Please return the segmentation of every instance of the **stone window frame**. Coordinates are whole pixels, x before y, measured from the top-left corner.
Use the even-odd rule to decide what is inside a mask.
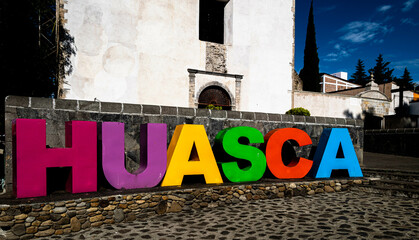
[[[228,93],[231,100],[231,110],[236,111],[240,110],[240,100],[241,86],[241,82],[243,78],[243,75],[212,72],[193,69],[187,69],[189,76],[189,107],[194,108],[198,108],[198,102],[199,96],[202,92],[204,90],[208,87],[213,86],[221,87],[223,89]],[[216,81],[212,81],[203,85],[198,91],[196,96],[195,94],[196,78],[196,74],[212,75],[233,78],[235,78],[235,94],[232,93],[225,85],[221,83]]]

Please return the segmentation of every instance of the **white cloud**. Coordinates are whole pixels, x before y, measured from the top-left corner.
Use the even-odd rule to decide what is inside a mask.
[[[373,22],[355,21],[349,23],[337,31],[340,32],[346,32],[340,39],[354,43],[364,43],[374,39],[378,36],[384,35],[387,33],[392,31],[393,29],[383,25],[379,23]]]
[[[326,56],[329,57],[334,58],[338,57],[338,54],[336,53],[330,53]]]
[[[392,65],[393,65],[395,69],[402,70],[407,67],[410,71],[413,70],[419,70],[419,58],[415,59],[407,60],[405,60],[393,62]]]
[[[403,24],[407,24],[415,26],[418,26],[419,24],[415,22],[414,21],[412,18],[404,18],[399,21]]]
[[[321,7],[317,9],[316,8],[316,12],[317,14],[324,13],[335,10],[336,9],[336,5],[332,5],[330,6],[325,7]]]
[[[335,51],[332,52],[326,55],[327,56],[323,58],[324,61],[331,62],[339,61],[341,59],[345,57],[349,57],[351,54],[351,53],[355,51],[357,49],[346,49],[342,44],[336,43],[333,47]]]
[[[377,9],[378,12],[383,12],[383,13],[387,11],[393,7],[390,5],[384,5],[382,6],[381,6],[378,8]]]
[[[406,12],[412,9],[413,6],[417,0],[408,0],[402,4],[404,5],[404,6],[402,10],[404,12]]]
[[[339,60],[336,58],[326,58],[324,59],[323,60],[323,61],[328,62],[336,62]]]

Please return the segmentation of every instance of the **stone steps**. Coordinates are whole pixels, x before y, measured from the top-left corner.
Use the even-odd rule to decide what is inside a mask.
[[[360,186],[359,189],[369,192],[380,193],[387,195],[395,196],[399,196],[411,198],[419,198],[419,172],[409,171],[394,170],[374,169],[364,169],[363,172],[365,177],[370,178],[372,184],[368,186]]]
[[[406,188],[395,186],[382,186],[378,184],[379,185],[374,185],[358,187],[358,189],[367,192],[385,194],[383,195],[395,196],[411,198],[415,198],[415,199],[419,198],[419,190]]]
[[[392,187],[396,186],[400,188],[416,190],[419,190],[419,182],[402,181],[392,180],[388,180],[382,179],[378,181],[379,185],[385,187],[385,186]]]
[[[382,169],[363,169],[363,173],[365,177],[379,178],[385,180],[403,181],[419,183],[419,172],[409,171],[394,170]]]

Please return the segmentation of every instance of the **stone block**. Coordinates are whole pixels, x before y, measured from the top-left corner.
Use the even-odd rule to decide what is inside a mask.
[[[251,120],[255,120],[255,113],[253,112],[241,112],[242,118],[243,119]]]
[[[10,115],[6,115],[5,124],[5,141],[8,142],[12,142],[13,140],[13,136],[12,132],[13,128],[12,129],[13,124],[13,120],[17,118],[17,116],[15,116],[11,117]],[[10,150],[10,154],[12,150],[12,148],[8,149],[6,147],[6,151]]]
[[[101,103],[101,112],[116,113],[121,113],[122,111],[122,104],[120,103],[102,102]]]
[[[51,98],[36,98],[32,97],[31,100],[31,108],[42,109],[53,109],[53,99]]]
[[[10,95],[5,98],[5,106],[23,107],[29,107],[29,97],[15,96]]]
[[[77,110],[77,100],[71,100],[55,99],[55,109],[58,110]]]
[[[227,111],[223,110],[211,110],[211,117],[216,118],[226,118],[227,116]]]
[[[196,109],[196,117],[209,117],[210,115],[210,110],[208,109]]]
[[[316,123],[321,124],[325,124],[326,122],[326,118],[324,117],[315,117],[316,119]]]
[[[49,236],[55,233],[55,230],[53,229],[47,229],[49,230],[41,231],[38,232],[34,235],[37,237],[44,237]]]
[[[335,190],[330,186],[325,186],[324,190],[328,193],[335,192]]]
[[[282,117],[282,120],[284,122],[294,122],[294,116],[292,115],[284,114],[280,116]]]
[[[227,118],[238,119],[242,118],[241,117],[241,116],[240,112],[236,111],[227,111]]]
[[[345,125],[346,123],[346,119],[342,118],[336,118],[336,124],[341,125]]]
[[[114,218],[115,222],[120,223],[118,222],[122,222],[125,218],[125,217],[124,213],[122,209],[115,209],[114,212]]]
[[[177,107],[161,106],[161,114],[164,115],[177,115]]]
[[[294,115],[294,122],[297,123],[297,122],[300,123],[305,123],[305,116],[298,115]]]
[[[282,121],[282,115],[280,114],[268,114],[268,120],[271,121]]]
[[[25,234],[26,233],[26,229],[24,224],[18,224],[14,225],[11,229],[11,231],[17,236],[21,236]]]
[[[142,112],[142,107],[141,105],[133,104],[123,104],[123,113],[130,113],[141,114]]]
[[[355,119],[346,119],[346,124],[349,125],[354,125],[355,127],[356,124]]]
[[[90,111],[99,112],[99,102],[85,101],[79,101],[79,111]]]
[[[306,123],[315,123],[316,122],[316,118],[312,116],[307,116],[305,117]]]
[[[154,105],[142,105],[143,109],[143,114],[160,114],[160,106]]]
[[[181,116],[195,116],[195,112],[193,108],[186,108],[178,107],[178,115]]]
[[[255,113],[255,119],[258,120],[262,120],[266,121],[268,120],[268,116],[267,113],[257,113],[259,112]]]
[[[328,124],[336,124],[336,122],[335,118],[331,118],[327,117],[326,119],[325,117],[325,122]]]

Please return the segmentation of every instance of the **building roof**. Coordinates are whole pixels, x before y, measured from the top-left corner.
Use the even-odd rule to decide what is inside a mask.
[[[326,76],[337,79],[338,80],[346,82],[350,84],[356,85],[360,87],[362,87],[361,85],[353,83],[349,81],[338,77],[330,74],[325,73],[321,73],[320,76],[326,75]]]

